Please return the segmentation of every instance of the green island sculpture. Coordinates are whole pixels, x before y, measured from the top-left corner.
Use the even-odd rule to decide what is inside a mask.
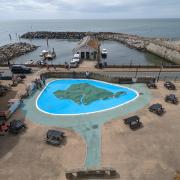
[[[74,84],[70,86],[70,87],[65,90],[58,90],[54,92],[54,94],[57,98],[64,99],[68,99],[72,100],[76,103],[79,104],[88,105],[95,101],[100,100],[105,100],[111,98],[117,98],[122,95],[126,94],[126,92],[122,91],[116,92],[118,93],[113,93],[107,90],[100,88],[94,86],[87,83],[81,83],[79,84]]]

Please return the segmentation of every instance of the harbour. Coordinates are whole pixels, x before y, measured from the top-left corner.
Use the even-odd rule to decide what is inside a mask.
[[[161,20],[155,20],[133,20],[111,20],[113,21],[107,20],[73,20],[56,20],[32,21],[20,21],[24,26],[16,26],[13,21],[10,23],[2,22],[2,28],[0,29],[0,33],[5,34],[1,38],[0,45],[16,42],[20,41],[30,43],[39,46],[37,50],[21,57],[15,58],[13,59],[13,63],[25,63],[31,60],[38,61],[39,55],[43,49],[50,50],[55,49],[57,56],[53,63],[54,64],[64,64],[64,62],[71,60],[73,56],[72,49],[77,46],[78,40],[73,38],[67,40],[65,39],[49,39],[47,47],[47,39],[19,39],[19,37],[26,33],[31,31],[35,32],[39,30],[40,31],[52,31],[50,32],[61,31],[72,32],[71,26],[73,26],[76,32],[81,31],[87,32],[90,30],[93,32],[125,32],[131,34],[152,38],[161,38],[173,40],[178,40],[179,34],[178,28],[180,25],[178,19],[170,20]],[[102,48],[108,49],[109,55],[107,59],[107,63],[111,65],[133,64],[136,65],[158,65],[162,64],[162,60],[166,64],[172,63],[168,61],[164,61],[164,59],[151,53],[145,52],[140,52],[129,48],[120,43],[114,42],[116,41],[101,41]],[[148,24],[148,22],[152,24],[152,27],[157,24],[158,28],[156,28],[149,32],[149,28],[144,28],[140,29],[134,27],[136,22],[136,26],[139,27],[143,25]],[[173,28],[173,32],[167,27],[171,25]],[[9,31],[9,27],[13,27],[13,31]],[[166,23],[166,28],[162,29],[162,28]],[[11,41],[9,38],[9,34],[11,34]],[[95,26],[98,24],[99,26]]]
[[[180,106],[180,55],[179,42],[180,32],[180,19],[118,20],[113,20],[34,20],[3,22],[0,31],[4,35],[0,37],[0,147],[0,174],[3,179],[25,179],[29,180],[50,179],[70,180],[77,179],[116,179],[139,180],[143,179],[168,180],[179,176],[180,162],[178,141],[179,135],[179,114],[178,110]]]

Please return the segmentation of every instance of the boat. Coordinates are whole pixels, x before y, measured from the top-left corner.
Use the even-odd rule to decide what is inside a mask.
[[[47,50],[43,50],[40,55],[40,57],[44,57],[48,52]]]
[[[30,60],[28,61],[24,64],[29,65],[34,64],[36,62],[34,60]]]
[[[103,58],[107,58],[107,49],[102,49],[101,54],[102,59]]]
[[[46,61],[42,60],[40,60],[36,62],[36,64],[41,65],[46,65],[47,64]]]
[[[51,52],[49,51],[46,55],[45,53],[44,60],[49,60],[50,61],[56,58],[56,53],[55,52]]]
[[[52,60],[56,58],[56,54],[54,50],[54,47],[52,53],[51,51],[43,50],[41,54],[40,53],[40,58],[41,56],[43,60]]]

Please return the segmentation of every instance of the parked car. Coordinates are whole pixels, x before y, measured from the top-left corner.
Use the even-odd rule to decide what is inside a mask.
[[[80,63],[80,55],[78,54],[74,54],[74,56],[72,60],[71,61],[71,62],[75,62]]]
[[[78,63],[75,61],[76,62],[72,61],[70,63],[70,68],[77,68],[78,67]]]
[[[158,104],[154,104],[149,107],[149,111],[157,114],[158,115],[162,115],[165,111],[165,110],[162,106],[161,104],[157,103]]]
[[[150,81],[146,84],[147,86],[147,87],[151,89],[152,87],[152,89],[156,89],[157,87],[154,81]]]
[[[168,102],[172,103],[173,104],[178,104],[178,98],[173,94],[169,94],[171,95],[167,95],[165,98],[165,101]]]
[[[164,83],[164,87],[165,87],[170,90],[175,90],[176,88],[176,87],[172,82],[168,81]]]
[[[140,118],[137,116],[134,116],[130,117],[126,119],[124,119],[124,123],[127,125],[129,125],[129,127],[133,130],[135,130],[142,127],[143,125],[141,121],[140,123]]]
[[[24,124],[25,123],[20,120],[14,120],[10,122],[9,131],[9,132],[13,134],[17,134],[21,132],[21,131],[26,129],[26,125]]]
[[[48,130],[46,138],[46,142],[49,144],[54,145],[58,146],[56,145],[61,145],[64,141],[65,137],[64,132],[59,131],[55,130]]]
[[[32,69],[31,68],[24,65],[12,65],[11,70],[12,73],[17,74],[27,74],[32,72]]]

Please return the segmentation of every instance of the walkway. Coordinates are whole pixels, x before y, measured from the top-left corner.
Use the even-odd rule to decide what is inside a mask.
[[[91,68],[92,69],[95,67],[96,63],[96,61],[84,60],[83,61],[79,66],[79,68],[84,68],[82,69],[86,68],[85,69]]]

